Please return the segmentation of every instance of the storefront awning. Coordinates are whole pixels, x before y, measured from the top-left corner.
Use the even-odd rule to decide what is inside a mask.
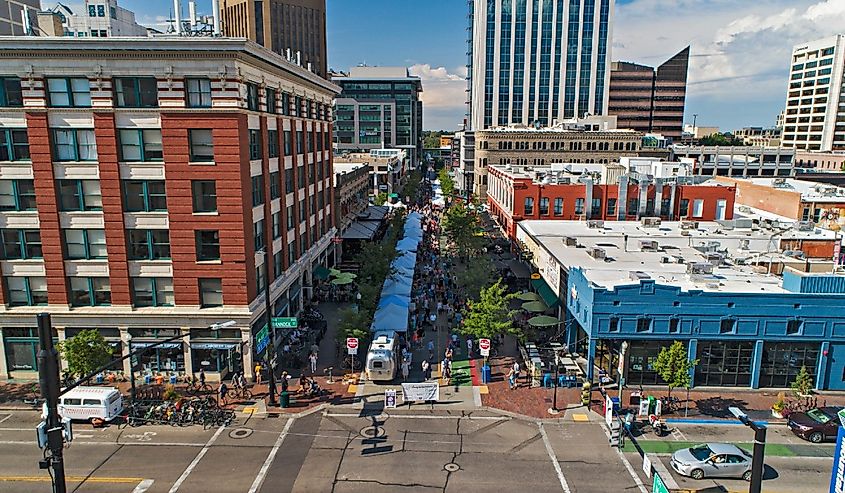
[[[551,308],[556,306],[560,303],[559,299],[548,285],[543,279],[536,279],[531,281],[532,286],[536,289],[538,293],[546,304]]]
[[[239,345],[235,343],[191,343],[191,349],[210,349],[225,350],[234,349]]]
[[[374,237],[381,223],[377,221],[356,221],[349,225],[349,226],[342,234],[342,239],[347,240],[372,240]]]
[[[182,348],[182,342],[169,342],[157,345],[155,349],[171,349]],[[146,348],[152,346],[156,344],[155,342],[134,342],[134,340],[131,344],[132,350],[137,349]]]
[[[530,277],[530,273],[528,269],[525,264],[518,260],[514,259],[510,259],[504,262],[518,279],[527,279]]]
[[[317,278],[317,279],[324,280],[328,278],[330,274],[330,270],[325,267],[321,265],[319,265],[314,269],[313,274],[313,276]]]

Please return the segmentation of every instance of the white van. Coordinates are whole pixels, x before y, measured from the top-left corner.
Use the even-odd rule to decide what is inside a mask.
[[[123,409],[122,394],[114,387],[77,387],[59,398],[58,411],[61,417],[74,420],[89,421],[93,418],[100,418],[108,422],[118,416]]]

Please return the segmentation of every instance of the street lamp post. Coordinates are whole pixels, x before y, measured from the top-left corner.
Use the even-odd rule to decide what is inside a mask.
[[[747,414],[737,407],[728,407],[730,412],[745,425],[752,429],[755,433],[752,460],[751,478],[749,488],[749,493],[761,493],[762,480],[764,469],[764,458],[767,427],[764,425],[760,425],[748,418]]]
[[[136,385],[134,372],[135,364],[135,360],[132,356],[129,359],[129,365],[130,369],[129,373],[130,381],[130,400],[134,403],[136,399]],[[127,333],[128,352],[131,356],[132,352],[132,337],[130,333]]]
[[[277,405],[276,392],[275,365],[276,365],[276,337],[275,328],[272,323],[271,306],[271,298],[269,276],[270,249],[266,246],[263,248],[264,258],[264,272],[265,284],[264,289],[265,315],[267,326],[270,336],[270,343],[267,350],[267,356],[269,375],[268,381],[269,393],[269,404],[273,406]]]

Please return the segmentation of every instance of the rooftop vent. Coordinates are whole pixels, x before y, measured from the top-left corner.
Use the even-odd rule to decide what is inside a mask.
[[[796,229],[799,231],[813,231],[814,227],[814,223],[811,221],[799,221],[796,225]]]
[[[568,236],[563,239],[565,246],[571,247],[569,246],[576,246],[577,244],[577,239],[574,237]]]
[[[719,289],[720,285],[720,283],[716,281],[710,281],[705,284],[706,288],[715,290]]]
[[[640,271],[631,271],[630,270],[629,275],[630,280],[635,281],[639,281],[651,279],[650,275],[644,272]]]
[[[659,227],[661,224],[661,217],[641,217],[641,225],[644,227]]]
[[[714,266],[718,266],[722,264],[725,258],[723,254],[716,252],[708,252],[705,257],[710,264]]]
[[[785,178],[775,178],[773,181],[773,187],[778,188],[783,188],[787,187],[787,182]]]
[[[604,249],[597,247],[591,247],[587,249],[588,256],[589,255],[595,259],[600,260],[606,260],[606,252]]]
[[[603,229],[604,227],[604,220],[588,220],[587,224],[589,229]]]
[[[639,240],[640,251],[658,251],[658,242],[654,240]]]
[[[698,229],[699,225],[698,221],[681,221],[680,226],[681,230],[693,230]]]
[[[709,263],[697,262],[693,263],[687,264],[687,274],[698,275],[713,274],[713,264]]]

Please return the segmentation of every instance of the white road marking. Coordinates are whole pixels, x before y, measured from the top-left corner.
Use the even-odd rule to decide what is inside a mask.
[[[562,489],[565,493],[571,493],[570,489],[561,469],[560,465],[552,447],[550,441],[543,425],[543,423],[538,423],[539,430],[544,442],[545,446],[561,485]]]
[[[185,481],[192,471],[208,451],[210,447],[216,440],[226,427],[221,425],[218,429],[205,445],[201,451],[197,455],[174,484],[169,491],[169,493],[173,493],[177,492],[182,483]]]
[[[687,441],[687,440],[684,434],[676,427],[672,429],[672,433],[671,433],[674,440],[679,441]]]
[[[491,421],[506,420],[510,420],[511,418],[507,416],[460,416],[456,415],[452,416],[440,415],[419,415],[397,414],[380,414],[374,417],[377,418],[406,419],[451,419],[474,420],[486,420]],[[354,418],[363,418],[370,419],[370,416],[360,416],[359,414],[345,413],[324,413],[325,416],[333,417]]]
[[[265,461],[247,493],[256,493],[263,483],[270,466],[275,458],[278,451],[296,418],[289,418]]]
[[[625,456],[618,447],[612,447],[616,452],[629,474],[635,482],[641,493],[648,493],[646,488],[639,476],[634,470],[632,466]],[[601,425],[601,427],[609,441],[610,438],[610,433],[606,426]]]
[[[153,485],[154,481],[153,479],[146,479],[142,481],[141,481],[135,488],[132,493],[143,493],[145,492]]]
[[[7,420],[12,417],[12,415],[11,413],[4,417],[5,418],[0,419],[0,423],[2,423],[6,421]]]

